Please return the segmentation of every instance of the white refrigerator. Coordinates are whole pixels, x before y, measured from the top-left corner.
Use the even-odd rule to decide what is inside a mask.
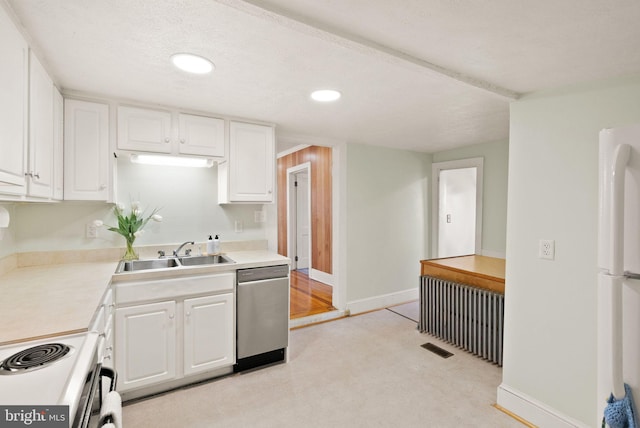
[[[598,419],[596,427],[600,425],[607,398],[612,394],[617,400],[625,396],[624,383],[630,386],[637,408],[640,396],[640,125],[610,129],[600,131],[599,154],[599,223],[597,325],[597,360],[598,378],[597,399]]]

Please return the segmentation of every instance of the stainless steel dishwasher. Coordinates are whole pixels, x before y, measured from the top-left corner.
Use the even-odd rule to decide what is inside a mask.
[[[237,362],[233,370],[237,372],[285,360],[285,349],[288,345],[289,327],[289,265],[278,265],[274,266],[237,270]]]

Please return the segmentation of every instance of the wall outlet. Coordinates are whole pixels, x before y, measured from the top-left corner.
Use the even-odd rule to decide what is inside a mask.
[[[254,222],[257,223],[262,223],[266,222],[266,212],[261,210],[259,211],[254,211]]]
[[[98,228],[95,224],[91,223],[87,223],[89,224],[86,224],[86,238],[90,238],[93,239],[98,237]]]
[[[555,240],[548,240],[540,239],[539,242],[539,252],[538,257],[542,259],[554,260],[555,256]]]
[[[236,233],[240,233],[243,232],[243,224],[242,220],[235,220],[235,231]]]

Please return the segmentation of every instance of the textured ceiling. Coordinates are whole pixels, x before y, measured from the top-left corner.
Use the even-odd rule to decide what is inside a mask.
[[[10,6],[31,42],[62,89],[276,123],[278,138],[290,141],[340,141],[387,146],[428,152],[508,138],[509,102],[523,93],[640,72],[640,3],[636,0],[541,0],[537,1],[513,0],[295,0],[1,0]],[[170,65],[169,56],[177,52],[193,52],[212,59],[217,68],[210,76],[187,76]],[[334,104],[319,104],[309,101],[310,90],[328,87],[340,90],[344,97]]]

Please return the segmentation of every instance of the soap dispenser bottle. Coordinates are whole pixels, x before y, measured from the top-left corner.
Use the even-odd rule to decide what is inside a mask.
[[[208,255],[210,255],[214,254],[214,241],[211,234],[209,237],[206,246],[206,251]]]
[[[218,235],[215,235],[215,237],[213,240],[213,245],[212,243],[213,250],[213,254],[219,254],[220,252],[220,240]]]

